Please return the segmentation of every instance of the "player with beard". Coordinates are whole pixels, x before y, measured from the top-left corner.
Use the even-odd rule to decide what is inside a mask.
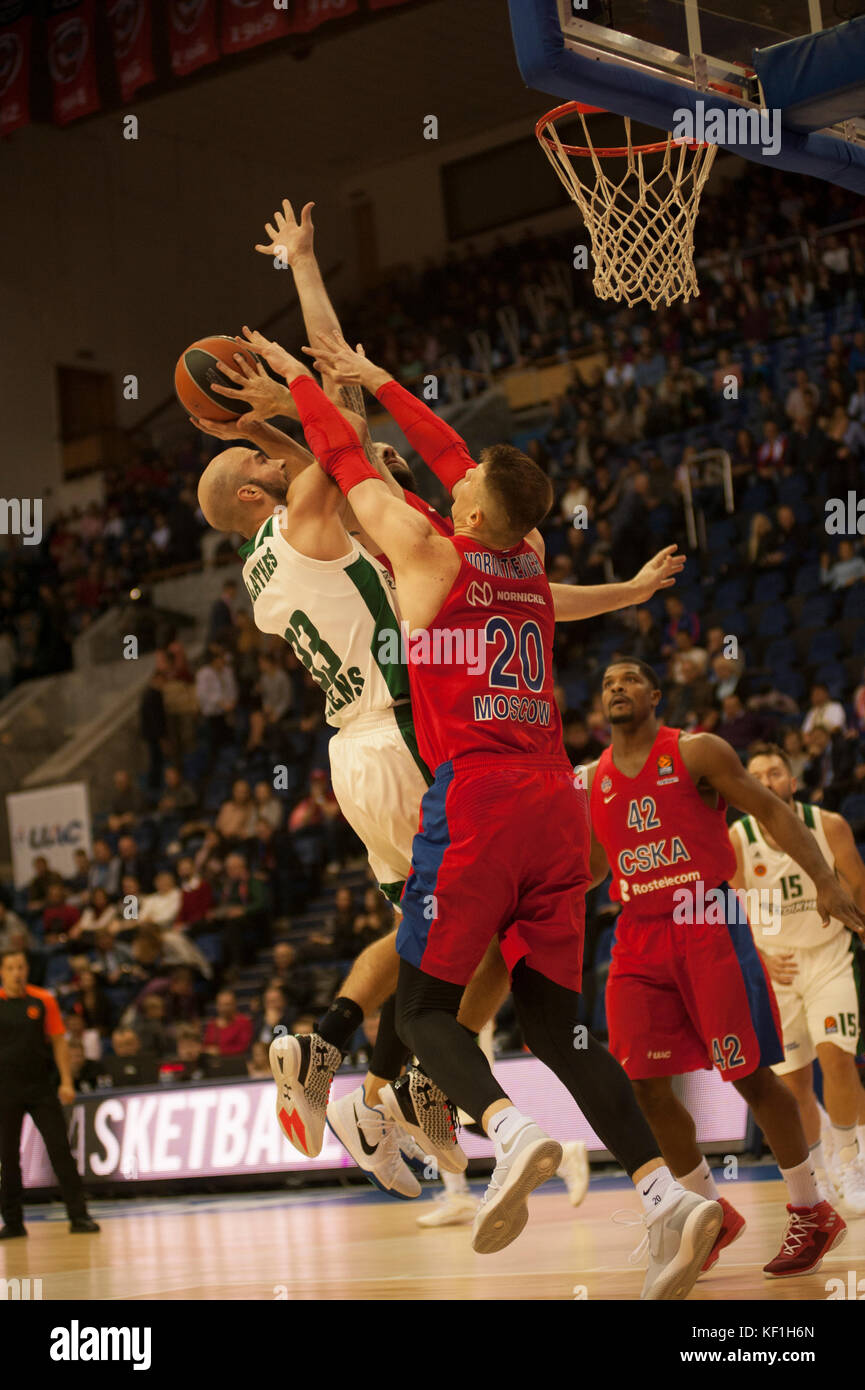
[[[731,884],[746,891],[753,936],[774,986],[782,1026],[785,1060],[773,1068],[797,1098],[813,1161],[855,1215],[865,1215],[865,1161],[856,1128],[865,1100],[855,1061],[860,1039],[857,971],[859,943],[835,917],[826,925],[816,907],[816,884],[753,816],[745,816],[729,828],[738,866]],[[849,825],[840,815],[795,799],[796,784],[786,753],[774,744],[752,749],[747,764],[748,772],[801,819],[817,841],[823,855],[862,908],[865,904],[865,869]],[[831,1127],[832,1159],[824,1156],[819,1111],[814,1091],[813,1060],[820,1061],[826,1109]],[[766,915],[749,907],[754,901],[778,904],[771,925],[759,919]]]
[[[846,1234],[845,1223],[820,1194],[795,1098],[770,1069],[784,1059],[777,1005],[738,897],[728,886],[737,869],[724,814],[729,802],[764,824],[772,838],[814,881],[817,914],[827,924],[833,917],[861,934],[865,917],[835,876],[813,836],[787,805],[747,772],[729,743],[709,733],[690,735],[662,725],[655,713],[662,693],[655,673],[642,661],[622,659],[610,664],[603,676],[602,705],[612,730],[612,745],[586,770],[593,829],[593,881],[599,882],[612,870],[611,896],[622,904],[607,987],[607,1014],[611,1049],[625,1068],[672,1172],[691,1190],[723,1202],[725,1221],[706,1268],[742,1231],[744,1220],[720,1194],[697,1144],[694,1120],[672,1091],[673,1076],[714,1065],[748,1102],[776,1157],[789,1194],[789,1218],[780,1252],[763,1270],[771,1278],[813,1272]]]

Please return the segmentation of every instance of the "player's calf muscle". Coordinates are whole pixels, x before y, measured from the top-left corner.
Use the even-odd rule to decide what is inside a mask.
[[[351,999],[367,1014],[374,1013],[396,989],[399,967],[399,958],[396,952],[396,930],[367,947],[358,957],[339,992],[343,996]]]

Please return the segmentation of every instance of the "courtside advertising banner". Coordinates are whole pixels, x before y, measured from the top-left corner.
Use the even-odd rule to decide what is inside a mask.
[[[22,888],[34,878],[33,859],[43,854],[52,870],[65,877],[73,875],[75,868],[74,853],[81,848],[90,853],[92,849],[88,789],[85,783],[78,782],[7,795],[6,800],[15,887]]]
[[[283,1136],[275,1115],[276,1090],[271,1080],[212,1084],[175,1083],[128,1091],[80,1096],[72,1108],[70,1141],[84,1185],[95,1190],[102,1183],[173,1180],[270,1173],[337,1170],[355,1165],[328,1128],[320,1155],[309,1159],[293,1148]],[[494,1071],[517,1107],[530,1113],[546,1132],[561,1141],[583,1139],[591,1153],[603,1153],[603,1147],[558,1079],[532,1056],[499,1060]],[[709,1151],[738,1152],[744,1145],[747,1106],[732,1086],[723,1083],[713,1070],[685,1076],[683,1098],[696,1118],[698,1142]],[[52,1187],[54,1183],[42,1141],[28,1117],[23,1130],[22,1169],[26,1188]],[[462,1128],[459,1143],[469,1158],[492,1158],[491,1142]],[[362,1075],[342,1072],[334,1078],[332,1098],[337,1099],[358,1087]]]

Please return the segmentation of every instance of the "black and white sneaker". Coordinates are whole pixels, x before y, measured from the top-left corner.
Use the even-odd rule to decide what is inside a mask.
[[[467,1158],[457,1142],[454,1108],[442,1091],[421,1069],[414,1066],[395,1081],[384,1086],[380,1094],[380,1104],[390,1118],[417,1141],[425,1155],[431,1155],[441,1170],[456,1173],[464,1172],[467,1166]]]
[[[405,1161],[401,1150],[397,1128],[380,1107],[367,1106],[363,1085],[340,1099],[329,1103],[327,1109],[327,1124],[359,1167],[379,1189],[394,1196],[407,1199],[418,1197],[422,1191],[420,1183]]]
[[[269,1057],[272,1074],[278,1090],[276,1106],[278,1121],[285,1136],[299,1152],[309,1157],[316,1157],[322,1149],[329,1093],[333,1077],[344,1059],[340,1050],[314,1033],[307,1035],[281,1035],[270,1044]]]

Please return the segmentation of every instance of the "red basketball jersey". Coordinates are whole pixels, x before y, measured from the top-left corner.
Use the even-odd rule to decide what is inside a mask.
[[[735,875],[736,859],[727,830],[723,797],[714,810],[704,803],[684,765],[679,750],[680,729],[661,726],[642,770],[631,779],[614,765],[612,747],[603,750],[593,779],[590,808],[594,834],[606,851],[612,874],[611,897],[622,902],[626,917],[661,916],[671,912],[680,900],[673,895],[701,880],[707,893]]]
[[[425,499],[405,490],[404,495],[405,502],[426,517],[430,523],[439,534],[449,537],[453,536],[454,529],[452,520],[448,517],[444,517],[429,503]],[[393,568],[387,555],[381,554],[375,557],[393,574]]]
[[[555,622],[553,599],[540,557],[526,542],[506,551],[488,550],[464,535],[451,538],[462,559],[454,584],[429,630],[411,633],[407,655],[416,731],[421,754],[431,769],[467,753],[564,755],[561,721],[554,697],[552,652]]]

